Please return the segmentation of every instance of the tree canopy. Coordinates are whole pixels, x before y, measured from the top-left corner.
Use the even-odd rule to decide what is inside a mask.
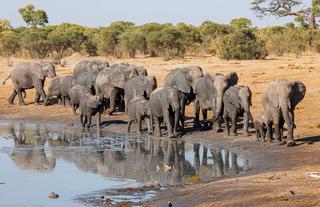
[[[35,10],[35,6],[31,4],[29,4],[24,8],[19,8],[18,12],[19,12],[23,19],[26,23],[28,27],[30,27],[29,26],[34,28],[39,26],[43,26],[48,23],[48,18],[46,13],[44,10],[36,9]]]

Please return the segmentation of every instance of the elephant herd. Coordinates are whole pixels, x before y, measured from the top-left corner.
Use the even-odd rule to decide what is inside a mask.
[[[234,71],[228,74],[214,73],[204,74],[202,68],[198,66],[190,66],[173,69],[166,75],[163,87],[157,87],[157,81],[155,76],[148,76],[148,71],[144,68],[132,64],[122,63],[111,65],[107,62],[94,60],[90,61],[85,60],[78,63],[74,68],[73,75],[57,76],[54,65],[49,62],[23,63],[16,65],[3,83],[8,79],[12,79],[14,90],[8,100],[9,104],[13,104],[14,98],[18,95],[20,105],[24,105],[25,89],[36,88],[35,103],[39,103],[40,95],[43,99],[46,106],[50,102],[50,96],[56,96],[60,102],[64,104],[68,101],[75,115],[78,108],[80,112],[80,120],[83,127],[87,128],[91,126],[92,116],[97,116],[97,125],[100,129],[101,115],[105,110],[110,116],[117,109],[128,114],[128,122],[127,131],[129,132],[133,122],[138,122],[138,132],[142,133],[142,125],[144,118],[148,126],[148,133],[157,136],[162,136],[161,125],[163,121],[167,129],[166,135],[171,138],[177,136],[179,131],[183,132],[185,125],[185,106],[194,101],[194,119],[193,124],[195,128],[211,126],[216,133],[224,129],[227,135],[236,136],[239,118],[243,118],[243,132],[244,136],[249,136],[249,121],[255,126],[257,140],[272,141],[274,135],[277,142],[284,143],[283,128],[285,123],[287,127],[287,146],[294,146],[293,131],[295,127],[294,120],[294,110],[297,104],[304,98],[306,91],[304,84],[299,81],[276,80],[269,83],[262,94],[262,102],[263,110],[253,117],[250,112],[252,93],[248,86],[238,85],[238,75]],[[44,83],[46,76],[53,80],[49,84],[47,96],[44,91]],[[207,115],[208,110],[212,111],[213,117],[208,120]],[[199,117],[201,109],[203,119],[200,123]]]

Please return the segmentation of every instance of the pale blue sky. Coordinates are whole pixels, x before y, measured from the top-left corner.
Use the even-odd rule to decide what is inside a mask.
[[[220,23],[229,23],[231,19],[238,17],[245,17],[250,18],[255,26],[266,26],[283,24],[293,20],[293,18],[277,18],[269,16],[259,20],[250,9],[252,0],[0,0],[0,18],[4,18],[9,19],[14,26],[20,26],[25,25],[17,11],[19,7],[23,7],[29,3],[33,4],[38,8],[44,9],[48,15],[50,24],[58,24],[63,22],[67,22],[90,26],[102,26],[107,25],[114,21],[124,20],[133,22],[137,24],[141,24],[149,22],[157,22],[162,23],[169,22],[173,23],[184,22],[196,25],[200,24],[207,19]]]

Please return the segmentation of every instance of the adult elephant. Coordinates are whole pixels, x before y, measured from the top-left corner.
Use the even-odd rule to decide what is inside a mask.
[[[73,73],[76,80],[77,84],[83,86],[92,91],[92,94],[95,94],[95,83],[98,73],[103,70],[109,70],[109,63],[107,62],[95,60],[91,61],[86,60],[79,62],[75,67]]]
[[[223,107],[223,96],[225,92],[229,87],[237,84],[238,80],[238,75],[234,72],[232,72],[227,75],[224,75],[220,73],[209,73],[200,79],[198,81],[195,85],[195,91],[196,95],[195,108],[194,123],[195,127],[200,127],[199,117],[200,107],[202,110],[204,123],[206,122],[207,116],[207,110],[213,110],[213,122],[215,131],[219,132],[222,117]]]
[[[271,119],[271,123],[267,123],[267,131],[266,136],[268,140],[272,141],[272,124],[274,124],[275,130],[275,135],[276,141],[283,143],[283,135],[282,133],[284,122],[287,126],[287,132],[288,130],[287,139],[287,146],[294,146],[295,144],[293,139],[294,121],[294,110],[297,104],[304,98],[306,91],[306,87],[302,82],[298,81],[276,80],[268,84],[262,95],[262,104],[265,112],[267,116]]]
[[[131,68],[126,65],[122,64],[117,64],[116,66],[112,66],[111,65],[110,70],[101,70],[97,76],[96,81],[95,91],[96,89],[96,95],[98,95],[104,99],[109,101],[109,107],[106,112],[110,115],[114,112],[116,100],[117,98],[121,100],[124,93],[124,90],[126,82],[131,79],[138,76],[138,73],[135,67]]]
[[[51,79],[56,78],[55,66],[51,62],[47,61],[40,61],[42,62],[22,63],[18,64],[15,66],[6,80],[2,81],[5,85],[5,81],[10,78],[11,78],[14,88],[13,93],[9,96],[8,101],[9,104],[13,104],[15,98],[17,94],[19,98],[19,105],[26,105],[22,96],[22,92],[26,90],[26,89],[30,89],[35,88],[36,90],[35,104],[39,104],[40,96],[45,100],[46,96],[44,89],[44,83],[47,76]]]
[[[157,88],[157,82],[155,76],[142,76],[140,75],[136,77],[127,81],[124,90],[125,112],[127,113],[127,105],[132,99],[136,97],[141,96],[147,99],[149,99],[152,92],[153,91]]]
[[[189,104],[193,101],[194,101],[196,97],[195,92],[195,85],[198,80],[202,78],[204,74],[203,73],[202,68],[199,66],[187,66],[189,67],[177,68],[168,73],[165,79],[165,85],[167,85],[174,88],[179,90],[182,94],[181,100],[180,101],[181,111],[182,117],[185,117],[185,106]],[[183,86],[188,85],[188,89],[187,91],[183,88],[180,87]],[[182,119],[182,128],[184,128],[184,122]],[[184,77],[180,75],[184,73]],[[184,83],[181,82],[186,82]]]
[[[98,74],[100,71],[109,67],[109,63],[105,61],[95,60],[90,61],[86,60],[79,62],[74,68],[73,75],[76,77],[83,73],[87,72],[91,72],[95,74]]]
[[[149,103],[150,110],[153,118],[154,118],[156,125],[155,133],[157,136],[161,136],[160,125],[160,119],[163,118],[167,124],[168,137],[176,137],[176,131],[179,120],[182,120],[183,124],[183,116],[181,113],[181,105],[182,93],[188,94],[192,92],[189,80],[188,71],[184,70],[180,70],[176,75],[172,77],[172,83],[176,83],[173,85],[166,85],[162,88],[157,89],[151,93]]]

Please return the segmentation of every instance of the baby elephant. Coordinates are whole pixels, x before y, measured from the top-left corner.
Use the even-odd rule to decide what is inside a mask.
[[[80,119],[81,123],[84,128],[90,128],[91,124],[91,118],[97,114],[97,125],[96,123],[97,128],[100,128],[101,115],[103,107],[102,106],[101,98],[100,97],[95,95],[91,95],[90,93],[87,93],[80,97]]]
[[[265,112],[258,112],[255,116],[254,122],[254,126],[256,131],[256,137],[257,141],[262,140],[263,142],[267,141],[265,139],[266,137],[267,125],[269,122],[267,116]]]
[[[79,85],[76,85],[69,89],[68,93],[70,98],[70,102],[69,102],[72,107],[73,111],[73,114],[76,114],[76,110],[79,108],[80,102],[80,97],[86,94],[91,92],[91,90],[83,86]]]
[[[140,134],[142,130],[142,121],[146,118],[148,119],[147,123],[148,127],[148,133],[151,134],[153,133],[152,124],[152,117],[150,111],[149,105],[149,101],[147,100],[143,97],[137,97],[133,99],[128,103],[128,121],[127,132],[129,133],[132,122],[137,122],[138,124],[138,133]]]
[[[243,132],[245,136],[249,136],[248,128],[249,122],[249,120],[251,120],[253,124],[253,119],[250,110],[251,104],[252,106],[251,100],[252,94],[248,86],[237,85],[229,88],[225,93],[223,97],[224,109],[223,117],[224,117],[226,129],[226,132],[228,135],[235,136],[237,135],[237,125],[236,127],[238,116],[241,114],[243,114],[244,121]],[[231,134],[229,131],[229,118],[231,118]]]
[[[72,86],[76,85],[76,81],[73,75],[68,75],[66,76],[60,77],[56,76],[53,80],[52,79],[48,87],[48,93],[46,97],[45,103],[48,103],[48,99],[52,96],[57,96],[59,103],[63,103],[65,105],[66,100],[67,98],[70,102],[68,90],[69,91],[72,87]]]

